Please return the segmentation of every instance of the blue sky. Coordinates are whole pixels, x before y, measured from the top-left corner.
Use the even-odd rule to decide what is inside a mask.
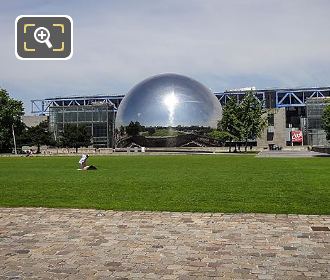
[[[24,101],[26,113],[30,113],[30,100],[58,96],[101,94],[124,94],[138,82],[152,75],[169,72],[183,74],[196,79],[214,91],[221,91],[226,89],[253,86],[257,88],[315,86],[330,86],[330,0],[234,0],[230,1],[214,0],[138,0],[74,1],[62,0],[52,1],[39,0],[23,1],[2,1],[0,8],[0,87],[7,89],[13,97]],[[14,49],[14,28],[15,18],[23,14],[68,14],[74,19],[74,53],[72,59],[65,61],[21,61],[16,59]]]

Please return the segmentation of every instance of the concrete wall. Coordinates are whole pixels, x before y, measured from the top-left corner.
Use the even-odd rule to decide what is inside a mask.
[[[257,139],[257,146],[260,147],[268,148],[270,143],[271,144],[276,145],[281,147],[285,147],[286,146],[286,142],[288,135],[288,131],[286,127],[286,115],[285,108],[280,108],[276,109],[271,109],[267,112],[274,114],[274,126],[266,126],[260,138]],[[272,135],[273,133],[273,137],[269,137]]]
[[[36,126],[39,124],[43,121],[47,120],[48,118],[48,116],[22,116],[22,121],[27,127],[31,127]]]

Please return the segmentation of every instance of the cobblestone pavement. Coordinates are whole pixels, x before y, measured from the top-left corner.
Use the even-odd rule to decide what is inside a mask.
[[[162,212],[124,212],[68,209],[20,208],[0,208],[0,279],[185,279],[330,279],[330,231],[326,231],[330,224],[330,216],[247,214],[176,213]]]

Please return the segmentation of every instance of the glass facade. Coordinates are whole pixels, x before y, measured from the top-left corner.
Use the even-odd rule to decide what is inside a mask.
[[[307,119],[307,123],[308,143],[311,145],[315,145],[319,146],[328,145],[329,143],[326,139],[326,134],[324,130],[322,128],[322,120],[321,120],[323,112],[324,109],[327,104],[330,104],[330,98],[311,98],[306,101]]]
[[[113,147],[113,137],[115,117],[115,111],[111,105],[107,104],[93,105],[58,106],[50,107],[49,111],[50,121],[50,129],[54,134],[55,140],[61,131],[63,131],[64,125],[68,123],[75,124],[85,124],[90,131],[92,138],[93,147],[98,148],[109,148]]]

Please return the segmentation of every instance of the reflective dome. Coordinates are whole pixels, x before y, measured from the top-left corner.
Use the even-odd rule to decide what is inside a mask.
[[[132,89],[123,99],[118,109],[116,120],[116,126],[117,138],[120,143],[120,138],[126,138],[129,136],[138,136],[146,138],[154,138],[175,137],[188,138],[184,136],[198,133],[198,131],[217,127],[217,122],[221,119],[222,113],[222,109],[220,103],[212,92],[203,85],[195,80],[178,74],[162,74],[147,79],[141,82]],[[169,146],[176,146],[179,144],[172,142]],[[138,139],[132,139],[132,142],[139,142]],[[161,144],[156,144],[150,146],[164,146]],[[149,146],[147,142],[140,145]]]

